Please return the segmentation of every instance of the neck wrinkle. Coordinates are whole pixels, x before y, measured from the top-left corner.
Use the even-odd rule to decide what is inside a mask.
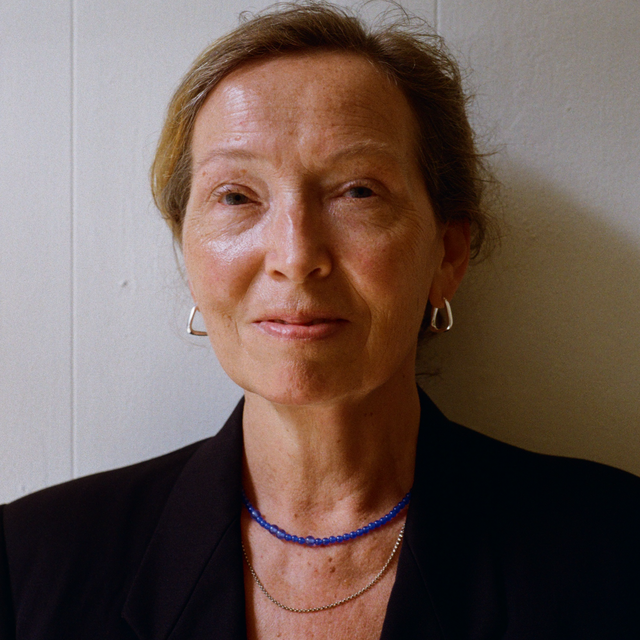
[[[244,441],[243,484],[249,498],[265,518],[284,528],[312,530],[318,535],[357,527],[383,515],[397,503],[412,486],[420,415],[420,407],[417,389],[414,382],[410,388],[378,390],[358,402],[295,408],[271,403],[247,392],[243,419]]]

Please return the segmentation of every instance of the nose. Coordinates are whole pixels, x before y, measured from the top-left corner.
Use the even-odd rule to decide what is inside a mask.
[[[320,279],[328,276],[332,269],[332,259],[328,242],[328,235],[320,207],[296,197],[278,206],[272,207],[269,234],[269,245],[265,258],[265,270],[272,277],[279,279],[285,278],[300,285],[310,279]]]

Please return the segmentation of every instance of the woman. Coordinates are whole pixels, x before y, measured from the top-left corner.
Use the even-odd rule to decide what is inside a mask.
[[[273,11],[248,22],[204,52],[186,76],[171,104],[152,173],[155,198],[183,251],[195,312],[199,310],[217,357],[231,378],[246,390],[243,400],[218,436],[149,462],[49,489],[4,507],[0,566],[0,638],[48,638],[637,638],[640,632],[639,481],[629,475],[591,463],[540,456],[507,446],[448,422],[416,386],[414,368],[419,334],[452,327],[450,302],[473,254],[479,251],[486,225],[480,205],[481,174],[455,66],[436,44],[394,27],[369,35],[357,21],[331,5],[315,4]]]

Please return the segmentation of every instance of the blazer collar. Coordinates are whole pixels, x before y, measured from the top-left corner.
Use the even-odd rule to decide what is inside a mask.
[[[391,594],[381,640],[455,640],[499,637],[507,624],[504,599],[491,529],[492,517],[485,497],[490,491],[478,473],[478,451],[470,431],[449,422],[424,393],[420,392],[421,418],[414,482],[396,580]],[[242,400],[218,435],[203,443],[185,466],[172,491],[126,601],[122,614],[141,640],[191,640],[214,637],[218,640],[246,639],[243,565],[240,530],[243,404]]]
[[[493,494],[489,479],[482,473],[482,437],[447,420],[429,398],[420,389],[421,421],[417,450],[414,482],[396,580],[391,596],[381,640],[424,638],[437,638],[449,640],[471,640],[501,637],[506,627],[506,607],[493,528],[497,519],[492,514],[490,498]]]
[[[243,572],[240,529],[241,489],[241,471],[243,451],[242,426],[243,401],[241,401],[219,433],[202,444],[187,463],[176,481],[133,583],[123,610],[123,616],[141,640],[182,640],[214,637],[218,640],[246,638]]]

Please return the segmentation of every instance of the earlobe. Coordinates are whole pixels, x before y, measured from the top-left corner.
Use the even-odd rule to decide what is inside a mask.
[[[442,236],[443,250],[443,257],[433,280],[429,295],[429,301],[433,307],[443,308],[445,299],[450,301],[453,297],[465,274],[469,263],[470,255],[470,230],[468,221],[454,221],[447,223]]]

